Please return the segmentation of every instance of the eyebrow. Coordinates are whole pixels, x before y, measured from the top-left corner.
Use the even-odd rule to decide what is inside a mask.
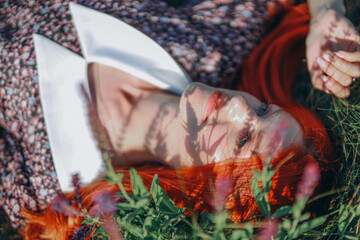
[[[263,119],[270,120],[274,119],[272,118],[275,117],[275,114],[280,112],[284,110],[281,108],[280,108],[275,111],[267,115],[263,116]]]

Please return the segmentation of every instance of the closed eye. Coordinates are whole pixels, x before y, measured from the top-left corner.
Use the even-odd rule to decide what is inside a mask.
[[[242,132],[239,136],[236,141],[234,152],[234,155],[238,155],[240,152],[242,148],[251,138],[251,136],[248,130],[244,130],[246,131],[242,131]]]

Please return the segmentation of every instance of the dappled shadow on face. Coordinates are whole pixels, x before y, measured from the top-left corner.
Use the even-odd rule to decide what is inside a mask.
[[[225,111],[218,111],[221,109],[217,109],[214,115],[209,119],[199,119],[200,114],[194,111],[205,108],[204,107],[194,106],[191,101],[191,96],[194,92],[194,88],[191,88],[190,91],[185,93],[185,113],[181,115],[186,116],[186,120],[183,120],[182,125],[186,133],[185,143],[187,154],[191,156],[192,160],[192,166],[197,166],[205,164],[228,159],[237,156],[245,156],[245,152],[253,151],[249,147],[251,141],[256,140],[255,135],[255,123],[254,119],[257,118],[255,111],[244,101],[244,106],[240,109],[232,109],[235,111],[238,118],[243,120],[240,122],[232,122],[225,116],[221,116],[220,114],[224,115],[229,114]]]

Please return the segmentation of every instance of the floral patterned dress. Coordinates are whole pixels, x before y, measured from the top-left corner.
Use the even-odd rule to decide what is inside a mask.
[[[23,218],[20,211],[24,208],[34,211],[38,211],[44,208],[60,190],[53,162],[42,109],[40,102],[38,78],[32,34],[38,33],[81,55],[80,48],[68,7],[69,0],[42,0],[12,1],[0,1],[0,205],[9,216],[14,227],[21,226]],[[150,0],[121,0],[117,1],[103,0],[73,0],[75,2],[111,15],[128,23],[149,36],[166,49],[173,57],[188,73],[193,80],[216,86],[229,86],[230,82],[225,80],[230,78],[236,68],[261,39],[265,32],[265,24],[269,14],[267,10],[269,6],[278,7],[277,1],[259,0],[191,0],[176,8],[162,1]]]

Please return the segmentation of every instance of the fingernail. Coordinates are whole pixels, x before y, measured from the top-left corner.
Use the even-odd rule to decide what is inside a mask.
[[[320,77],[322,81],[326,84],[329,80],[330,79],[326,76],[322,75]]]
[[[328,94],[332,93],[328,90],[328,89],[324,87],[323,91]]]
[[[329,90],[324,86],[326,85],[322,85],[322,91],[329,94],[330,93]]]
[[[339,57],[342,58],[344,58],[344,55],[340,52],[335,52],[334,54]]]
[[[317,58],[317,63],[323,68],[327,67],[326,66],[326,63],[322,58],[318,57]]]
[[[323,58],[328,61],[330,62],[334,62],[335,59],[334,56],[327,53],[325,53],[324,55],[323,53]]]
[[[326,87],[330,87],[333,86],[333,81],[330,81],[329,77],[328,79],[325,83],[324,81]]]

